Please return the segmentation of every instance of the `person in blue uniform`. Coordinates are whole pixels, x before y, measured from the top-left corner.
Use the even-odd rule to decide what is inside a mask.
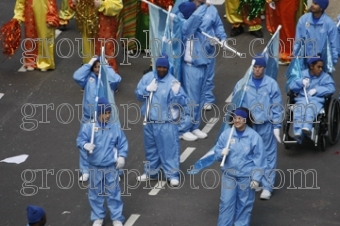
[[[27,226],[43,226],[45,225],[47,220],[45,211],[44,210],[44,209],[38,206],[28,205],[28,206],[26,209],[27,215],[27,219],[28,221]]]
[[[90,186],[88,192],[88,196],[91,209],[91,219],[93,221],[93,226],[101,226],[105,217],[106,209],[104,205],[105,197],[107,202],[108,208],[110,212],[110,217],[113,222],[113,226],[123,226],[122,222],[126,219],[122,216],[123,205],[119,183],[119,169],[123,169],[128,153],[128,143],[124,133],[121,129],[118,123],[112,123],[109,121],[112,109],[110,104],[106,98],[100,98],[98,101],[98,118],[95,125],[94,132],[94,144],[90,143],[92,131],[92,123],[84,123],[78,135],[77,142],[77,146],[81,152],[89,152],[87,160],[89,164],[90,178]]]
[[[267,160],[266,176],[262,178],[263,191],[260,196],[261,199],[270,199],[273,189],[276,175],[275,171],[277,162],[277,142],[281,143],[280,134],[280,128],[281,128],[284,115],[284,111],[280,89],[276,81],[269,76],[264,74],[266,63],[264,56],[258,54],[254,58],[255,62],[250,80],[249,80],[247,85],[244,89],[244,98],[241,106],[249,109],[254,117],[254,124],[253,129],[262,137],[264,144],[264,148],[266,152]],[[233,93],[233,96],[242,84],[242,80],[237,83]]]
[[[248,109],[242,107],[236,109],[230,118],[232,119],[234,128],[228,128],[221,134],[217,142],[215,153],[215,157],[217,161],[221,161],[225,155],[225,162],[222,168],[222,178],[220,204],[218,222],[217,226],[250,225],[251,215],[252,210],[255,199],[255,190],[258,186],[263,176],[266,165],[266,153],[265,153],[262,139],[257,132],[252,129],[252,121]],[[226,147],[230,134],[232,132],[229,147]]]
[[[145,117],[147,105],[146,97],[150,97],[152,92],[151,105],[146,125],[144,125],[144,142],[145,156],[148,163],[144,167],[144,174],[137,177],[137,181],[157,180],[159,171],[162,168],[168,181],[169,181],[171,186],[178,186],[180,182],[179,168],[180,158],[179,152],[180,152],[178,129],[178,125],[180,116],[179,112],[181,108],[175,106],[186,106],[188,100],[184,92],[179,83],[174,76],[169,73],[169,61],[167,56],[157,58],[156,65],[156,70],[145,74],[139,82],[135,91],[137,99],[143,103],[141,110]]]
[[[302,77],[294,81],[289,85],[289,89],[298,94],[298,95],[295,99],[296,102],[293,114],[294,118],[294,135],[297,141],[301,142],[302,133],[308,137],[310,137],[313,125],[313,122],[323,106],[325,101],[324,96],[331,94],[335,92],[335,84],[331,76],[327,73],[323,72],[323,60],[319,57],[313,57],[308,60],[309,69],[302,71]],[[306,90],[307,97],[305,94],[304,89]]]

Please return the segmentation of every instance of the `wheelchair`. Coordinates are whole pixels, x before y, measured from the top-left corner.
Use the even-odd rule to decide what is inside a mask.
[[[323,107],[314,120],[312,131],[310,139],[313,141],[314,145],[324,151],[326,150],[327,142],[331,145],[338,143],[340,132],[340,105],[339,100],[335,99],[332,94],[323,97],[325,98],[325,102]],[[287,94],[287,101],[285,107],[285,117],[283,123],[283,142],[285,149],[289,149],[293,146],[291,145],[299,142],[294,138],[295,137],[290,136],[290,130],[293,125],[294,120],[292,107],[287,104],[295,104],[295,98],[298,95],[290,90]]]

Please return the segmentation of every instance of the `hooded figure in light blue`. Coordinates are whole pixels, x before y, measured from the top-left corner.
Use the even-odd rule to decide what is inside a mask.
[[[279,86],[275,80],[269,76],[264,74],[266,63],[265,57],[259,54],[254,58],[255,62],[250,80],[244,90],[244,98],[241,106],[248,108],[254,117],[254,124],[253,129],[262,137],[264,144],[264,148],[267,158],[267,166],[265,175],[262,180],[263,190],[260,197],[262,199],[270,199],[274,185],[276,172],[275,174],[277,159],[277,142],[281,143],[280,134],[280,130],[284,116],[284,108],[282,104],[282,98]],[[236,84],[233,94],[233,96],[242,84],[242,80]]]
[[[135,91],[137,99],[144,103],[140,111],[145,118],[147,106],[147,100],[151,99],[150,111],[147,117],[147,122],[144,126],[144,145],[146,161],[148,161],[144,167],[144,174],[138,177],[137,180],[142,181],[153,180],[157,180],[159,171],[162,168],[166,178],[172,186],[179,186],[179,156],[180,148],[179,144],[178,127],[180,119],[180,115],[183,111],[183,107],[187,105],[187,98],[179,83],[174,76],[169,73],[169,60],[163,53],[163,57],[158,58],[156,62],[156,70],[145,74],[139,82]]]
[[[78,135],[77,142],[77,146],[81,152],[89,153],[87,160],[89,164],[90,178],[90,185],[88,191],[88,196],[91,209],[91,220],[94,221],[94,225],[102,225],[106,210],[104,204],[105,196],[110,213],[110,217],[114,226],[122,225],[122,223],[125,219],[122,214],[123,206],[119,182],[119,174],[118,170],[123,168],[128,154],[128,143],[124,133],[121,129],[119,123],[112,123],[109,121],[112,109],[110,104],[106,98],[100,98],[98,101],[98,119],[95,123],[94,136],[94,144],[90,143],[92,131],[92,123],[84,123]]]
[[[83,102],[82,104],[83,114],[81,121],[81,123],[85,123],[90,121],[90,119],[93,119],[95,110],[95,99],[97,95],[97,91],[98,77],[100,70],[100,61],[99,57],[95,57],[90,60],[88,64],[85,64],[74,73],[73,77],[76,83],[84,89]],[[117,87],[121,80],[121,78],[112,68],[112,67],[107,64],[102,66],[107,68],[107,78],[111,87],[112,91],[116,91]],[[80,165],[80,169],[83,175],[78,179],[81,181],[87,181],[89,177],[88,170],[87,156],[83,153],[80,157],[79,163]],[[99,89],[98,97],[104,96],[103,89],[103,83],[101,83]]]
[[[335,83],[330,75],[322,71],[323,65],[323,60],[319,57],[315,57],[308,59],[309,69],[302,71],[302,77],[294,81],[290,84],[289,89],[298,94],[294,101],[296,101],[293,114],[294,116],[294,134],[296,139],[301,143],[301,139],[302,131],[306,136],[310,137],[313,123],[324,104],[325,101],[324,96],[331,94],[335,92]],[[306,89],[307,97],[306,97],[304,92],[304,88]],[[307,105],[307,98],[309,103]]]
[[[237,108],[232,114],[230,118],[233,123],[234,129],[230,141],[229,147],[226,147],[232,129],[230,128],[226,129],[220,136],[217,142],[215,153],[216,160],[221,161],[224,155],[226,156],[224,165],[222,168],[222,178],[220,204],[218,222],[217,226],[241,226],[250,225],[252,208],[255,200],[255,189],[258,188],[260,182],[263,176],[266,165],[266,155],[263,149],[263,142],[258,133],[251,128],[252,124],[250,119],[251,115],[247,108]]]
[[[329,0],[314,0],[310,8],[310,12],[307,13],[301,16],[296,27],[296,33],[294,47],[294,53],[299,47],[299,39],[305,39],[306,47],[306,56],[302,57],[311,57],[315,56],[319,53],[322,53],[322,49],[323,49],[328,38],[330,44],[331,56],[334,68],[338,60],[339,34],[338,34],[336,25],[333,19],[328,16],[324,11],[325,11],[329,4]],[[302,56],[301,54],[298,55]]]
[[[181,137],[186,140],[191,141],[195,140],[198,138],[203,139],[207,137],[207,134],[203,132],[199,129],[201,118],[201,113],[205,100],[205,91],[207,76],[207,68],[210,60],[207,55],[211,54],[211,47],[208,39],[200,33],[200,27],[203,22],[203,18],[207,11],[207,7],[205,4],[201,5],[196,9],[195,3],[191,2],[184,2],[179,5],[179,17],[184,20],[182,27],[182,32],[183,42],[185,46],[184,61],[182,65],[182,76],[183,88],[188,96],[192,101],[189,106],[190,111],[186,109],[186,117],[181,123],[179,130]]]
[[[227,36],[222,22],[216,7],[213,5],[209,5],[206,10],[205,14],[201,15],[203,16],[202,22],[199,28],[203,31],[209,35],[218,39],[223,43],[226,42]],[[209,41],[212,54],[210,55],[206,54],[206,57],[209,58],[210,62],[207,68],[207,75],[205,93],[205,103],[204,110],[211,110],[212,108],[211,104],[215,102],[215,98],[213,93],[214,85],[214,77],[215,73],[216,57],[220,50],[220,48],[216,48],[217,42],[212,39]],[[204,0],[192,0],[198,6],[207,2]]]

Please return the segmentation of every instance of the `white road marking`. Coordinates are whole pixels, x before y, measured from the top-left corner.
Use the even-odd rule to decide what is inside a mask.
[[[227,98],[225,102],[227,103],[231,103],[232,99],[232,93],[231,93],[228,98]]]
[[[209,133],[210,129],[211,130],[218,120],[218,118],[211,118],[202,130],[202,132]]]
[[[159,181],[156,185],[149,193],[149,195],[153,196],[158,194],[159,191],[163,189],[164,189],[164,187],[167,182],[165,181]]]
[[[56,29],[55,32],[55,38],[56,38],[60,35],[62,31],[58,29]]]
[[[183,153],[181,154],[180,159],[180,163],[183,163],[188,157],[196,148],[192,147],[187,147]]]
[[[55,32],[55,40],[62,32],[62,31],[58,29],[56,29]],[[23,64],[20,69],[19,68],[18,72],[26,72],[27,70],[24,66]]]
[[[133,226],[133,225],[137,220],[140,216],[140,214],[132,214],[128,219],[124,225],[125,226]]]
[[[0,93],[0,100],[4,95],[4,93]]]
[[[27,71],[25,67],[24,66],[23,64],[20,69],[19,68],[18,72],[26,72]]]

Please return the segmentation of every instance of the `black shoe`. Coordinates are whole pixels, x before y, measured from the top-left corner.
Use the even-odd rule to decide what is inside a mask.
[[[263,38],[263,34],[261,30],[260,28],[260,30],[252,31],[249,32],[249,33],[257,38]]]
[[[243,33],[244,31],[243,27],[241,26],[237,27],[232,28],[230,35],[232,37],[238,36],[239,35]]]

